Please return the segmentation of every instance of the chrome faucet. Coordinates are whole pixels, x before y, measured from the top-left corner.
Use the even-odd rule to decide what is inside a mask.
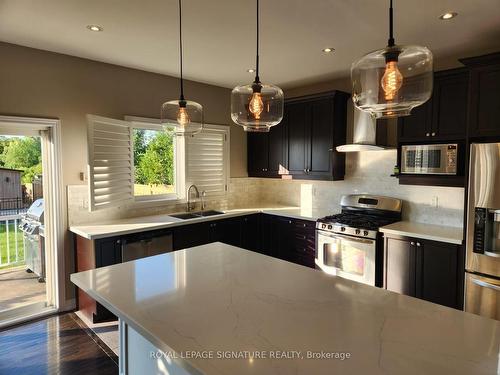
[[[203,212],[205,210],[206,206],[205,198],[206,196],[206,192],[204,189],[201,193],[201,211]]]
[[[196,185],[193,184],[188,188],[187,195],[187,210],[188,212],[194,210],[196,206],[196,203],[191,201],[191,192],[194,187],[194,189],[196,194],[196,198],[198,199],[200,198],[200,194],[198,188],[197,189]]]

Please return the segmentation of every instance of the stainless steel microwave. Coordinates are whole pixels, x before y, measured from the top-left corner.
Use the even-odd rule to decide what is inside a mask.
[[[401,149],[401,173],[406,174],[425,174],[448,175],[457,175],[457,162],[458,144],[432,144],[430,145],[404,145]]]

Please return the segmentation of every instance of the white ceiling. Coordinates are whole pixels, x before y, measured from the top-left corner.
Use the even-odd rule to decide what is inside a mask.
[[[0,0],[0,40],[7,42],[175,76],[178,76],[178,37],[177,0]],[[352,61],[369,51],[384,47],[387,40],[387,12],[388,0],[261,0],[261,81],[289,87],[347,76]],[[228,87],[251,81],[253,76],[245,71],[254,66],[255,40],[255,0],[183,0],[184,24],[185,75],[188,79]],[[459,57],[500,50],[500,0],[395,0],[395,23],[396,41],[400,44],[418,44],[427,46],[434,52],[437,62],[444,66]],[[438,16],[448,10],[459,12],[459,17],[449,21],[439,21]],[[91,32],[85,28],[89,24],[97,24],[104,28],[103,32]],[[335,47],[335,53],[324,54],[320,51],[325,47]]]

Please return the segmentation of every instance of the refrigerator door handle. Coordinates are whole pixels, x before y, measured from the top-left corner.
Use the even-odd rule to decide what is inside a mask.
[[[479,279],[473,278],[471,278],[471,281],[475,284],[479,286],[489,288],[500,292],[500,286],[495,284],[489,283],[485,281]]]

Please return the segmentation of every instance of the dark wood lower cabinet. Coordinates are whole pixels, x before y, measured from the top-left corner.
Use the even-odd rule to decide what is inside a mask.
[[[311,221],[294,219],[268,215],[263,215],[262,220],[262,253],[308,267],[315,268],[314,262],[315,254],[315,222]]]
[[[178,250],[202,245],[210,242],[210,229],[209,224],[205,222],[206,223],[193,224],[185,225],[174,228],[173,233],[173,246],[174,250]]]
[[[241,219],[241,247],[248,250],[256,251],[260,251],[261,247],[261,214],[255,214],[246,216]]]
[[[76,239],[76,269],[79,272],[111,265],[121,263],[121,237],[116,237],[106,238],[93,241],[77,236]],[[112,313],[94,300],[83,291],[78,288],[78,300],[79,310],[90,320],[95,323],[115,320],[116,318]]]
[[[389,290],[457,309],[463,309],[463,281],[464,267],[462,263],[463,255],[463,247],[458,245],[412,238],[386,236],[384,250],[384,287]]]

